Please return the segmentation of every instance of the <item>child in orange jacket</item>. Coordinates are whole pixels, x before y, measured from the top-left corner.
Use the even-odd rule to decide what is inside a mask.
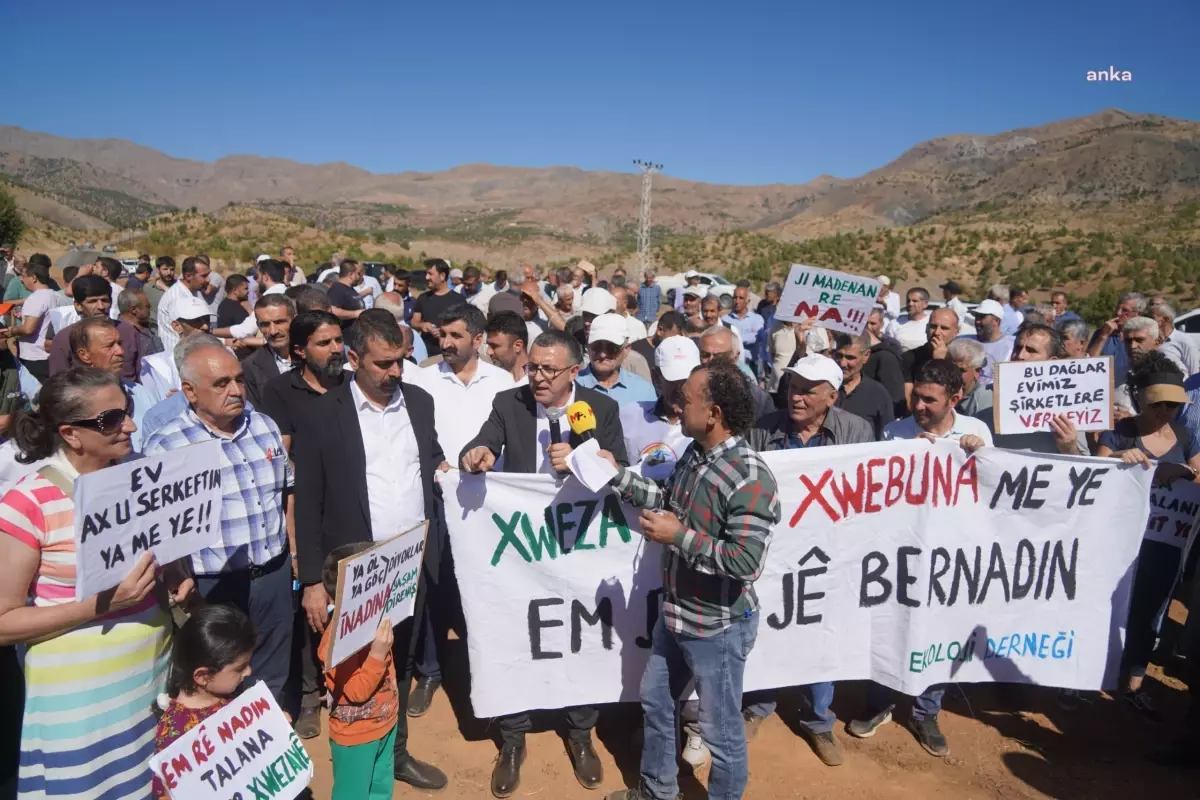
[[[334,778],[331,800],[389,800],[393,797],[395,731],[399,710],[397,675],[392,657],[393,629],[386,614],[381,620],[372,644],[324,673],[330,694],[329,732]],[[323,583],[331,598],[337,592],[337,561],[359,553],[371,545],[364,543],[336,548],[327,558],[323,570]],[[335,623],[332,619],[323,635],[319,650],[324,664],[328,664],[331,635]]]

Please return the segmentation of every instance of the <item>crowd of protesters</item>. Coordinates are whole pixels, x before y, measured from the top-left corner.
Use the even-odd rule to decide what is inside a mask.
[[[437,471],[563,473],[578,438],[563,422],[562,408],[580,399],[592,405],[602,454],[618,471],[611,488],[641,512],[642,535],[665,546],[663,605],[642,683],[643,747],[639,780],[611,800],[670,800],[679,794],[677,758],[697,768],[710,763],[709,798],[741,798],[749,777],[749,744],[784,693],[742,693],[742,676],[759,625],[756,581],[782,510],[763,452],[920,438],[953,440],[970,454],[986,447],[1111,458],[1156,469],[1156,478],[1196,480],[1200,466],[1200,351],[1172,325],[1176,312],[1163,300],[1124,294],[1110,320],[1092,332],[1059,291],[1038,307],[1021,288],[994,285],[980,304],[969,307],[954,280],[941,285],[943,302],[933,307],[926,288],[909,288],[902,303],[887,281],[864,331],[854,336],[783,318],[780,285],[768,283],[757,303],[748,283],[718,289],[690,270],[672,298],[649,272],[637,286],[619,269],[605,279],[587,262],[541,275],[534,267],[491,275],[430,258],[419,295],[408,272],[387,264],[377,276],[346,257],[307,277],[288,246],[244,273],[221,277],[206,256],[142,258],[132,276],[107,256],[52,277],[48,258],[0,252],[15,348],[1,351],[0,554],[8,570],[0,588],[0,654],[9,735],[21,727],[4,756],[19,765],[7,797],[165,798],[147,759],[225,705],[249,679],[265,683],[304,740],[321,735],[323,715],[331,743],[334,799],[390,797],[394,780],[428,791],[448,786],[446,773],[411,753],[408,720],[427,713],[440,687],[447,632],[462,625]],[[213,440],[221,442],[222,496],[220,542],[170,565],[143,555],[119,587],[76,601],[73,480],[118,462]],[[1111,355],[1116,374],[1114,430],[1085,435],[1061,415],[1042,433],[996,434],[991,421],[996,363]],[[371,645],[328,670],[329,622],[339,560],[427,521],[429,530],[415,612],[395,629],[382,622]],[[1134,578],[1119,695],[1137,716],[1160,718],[1144,683],[1166,607],[1187,572],[1179,549],[1146,540]],[[951,748],[938,723],[944,689],[931,686],[900,716],[893,692],[872,684],[865,707],[842,728],[851,737],[868,738],[897,714],[927,753],[944,758]],[[831,682],[803,687],[800,731],[823,764],[843,763]],[[501,799],[518,791],[531,721],[528,711],[492,721],[499,747],[490,788]],[[605,782],[592,734],[602,708],[562,709],[572,772],[590,790]],[[1183,734],[1157,754],[1170,764],[1200,765],[1200,713],[1194,705]],[[1188,636],[1190,667],[1200,666],[1200,636]],[[1087,698],[1064,690],[1057,700],[1068,711]],[[679,703],[689,677],[699,701]]]

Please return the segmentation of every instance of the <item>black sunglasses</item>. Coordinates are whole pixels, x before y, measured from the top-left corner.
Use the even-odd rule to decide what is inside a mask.
[[[120,430],[125,419],[131,415],[129,407],[124,409],[110,409],[103,412],[94,418],[78,420],[66,423],[72,426],[96,430],[103,435],[113,433]]]
[[[1182,403],[1171,401],[1158,401],[1160,402],[1150,403],[1151,407],[1173,411],[1181,407]]]

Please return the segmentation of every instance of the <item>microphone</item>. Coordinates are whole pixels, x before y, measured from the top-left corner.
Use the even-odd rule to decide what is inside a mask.
[[[557,444],[562,443],[561,428],[560,430],[559,422],[565,411],[559,407],[550,407],[546,409],[546,414],[549,424],[550,444]]]
[[[585,401],[577,401],[567,407],[566,411],[568,420],[571,430],[585,442],[594,438],[593,432],[597,426],[593,408]]]

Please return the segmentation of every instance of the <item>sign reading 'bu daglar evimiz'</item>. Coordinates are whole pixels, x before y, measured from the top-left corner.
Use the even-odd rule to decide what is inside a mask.
[[[81,600],[118,585],[132,570],[144,553],[152,552],[160,566],[220,543],[221,497],[221,442],[214,439],[158,455],[141,458],[81,476],[75,482],[76,600]]]
[[[784,321],[801,322],[811,319],[820,327],[856,335],[861,334],[879,295],[881,284],[876,280],[799,264],[791,266],[776,312],[776,318]]]
[[[910,695],[945,682],[1021,682],[1088,690],[1115,685],[1130,588],[1125,576],[1137,557],[1148,514],[1151,472],[1108,459],[1059,457],[985,448],[969,459],[957,445],[920,440],[819,448],[762,454],[777,480],[782,514],[755,589],[761,602],[757,641],[746,668],[746,691],[838,680],[871,679]],[[472,705],[477,716],[490,717],[531,709],[636,700],[662,595],[660,549],[638,534],[638,514],[608,490],[593,494],[571,478],[559,487],[550,476],[490,474],[478,477],[453,472],[442,477],[456,573],[468,625]]]
[[[1012,434],[1048,430],[1053,417],[1060,415],[1070,420],[1079,431],[1103,431],[1112,429],[1113,369],[1111,356],[1029,362],[1000,362],[994,365],[994,385],[993,422],[998,434]]]

